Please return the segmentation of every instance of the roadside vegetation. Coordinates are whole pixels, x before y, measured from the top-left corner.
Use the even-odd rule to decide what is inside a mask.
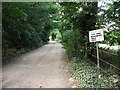
[[[57,19],[56,14],[57,10],[55,4],[56,3],[42,3],[38,2],[36,3],[16,2],[5,2],[3,3],[2,4],[2,17],[3,20],[2,25],[3,23],[2,30],[2,34],[3,38],[2,43],[2,51],[3,63],[6,62],[4,63],[8,62],[9,59],[15,56],[17,56],[21,54],[22,53],[27,52],[31,50],[39,47],[47,43],[49,40],[50,31],[53,29],[56,24],[56,23],[52,21]]]
[[[105,40],[101,42],[97,42],[100,43],[107,44],[111,46],[118,45],[120,45],[120,30],[119,24],[120,6],[120,2],[110,2],[103,1],[99,2],[58,2],[60,3],[55,2],[51,2],[47,3],[43,2],[30,2],[32,3],[25,2],[21,2],[17,3],[13,2],[9,3],[8,2],[2,3],[3,9],[3,26],[2,30],[3,36],[3,42],[2,40],[3,47],[2,54],[3,58],[3,62],[8,62],[8,59],[20,54],[31,50],[40,47],[48,42],[51,38],[52,33],[56,33],[56,40],[62,43],[64,48],[65,48],[67,53],[70,60],[70,64],[73,68],[73,76],[79,84],[80,89],[81,88],[119,88],[120,82],[120,61],[119,63],[120,57],[120,50],[116,51],[102,48],[99,48],[100,58],[101,58],[100,63],[100,68],[99,70],[96,66],[97,62],[96,61],[96,48],[95,43],[90,43],[89,40],[89,31],[103,28],[107,29],[104,32]],[[108,64],[106,64],[105,61],[117,67],[117,69],[112,66]],[[104,62],[101,60],[104,60]]]
[[[106,72],[102,69],[99,69],[95,66],[97,65],[92,62],[91,61],[91,60],[84,58],[86,59],[81,59],[74,57],[70,59],[70,66],[72,66],[73,70],[73,75],[72,75],[75,80],[79,83],[79,86],[77,87],[82,88],[116,88],[120,87],[119,76],[117,74],[113,74],[110,72]]]
[[[106,28],[105,32],[104,30],[105,40],[101,42],[97,42],[100,43],[107,44],[111,46],[118,45],[120,45],[120,38],[119,23],[118,25],[119,20],[118,20],[120,13],[118,10],[119,10],[119,2],[105,2],[103,1],[104,4],[100,5],[97,5],[101,3],[94,2],[90,2],[70,3],[60,3],[61,8],[62,20],[61,18],[62,26],[60,30],[60,31],[62,35],[62,42],[65,49],[68,54],[69,59],[71,64],[70,64],[73,68],[73,72],[74,72],[73,76],[79,84],[79,87],[88,88],[102,88],[100,87],[107,88],[119,88],[120,82],[120,70],[119,53],[120,53],[118,49],[117,51],[111,50],[107,50],[103,48],[99,49],[100,58],[100,71],[97,67],[97,65],[96,48],[95,43],[90,43],[89,40],[89,31],[98,29],[102,28]],[[116,67],[111,66],[110,64],[114,65]],[[99,78],[98,76],[100,75],[101,77]],[[107,52],[102,52],[105,51]]]

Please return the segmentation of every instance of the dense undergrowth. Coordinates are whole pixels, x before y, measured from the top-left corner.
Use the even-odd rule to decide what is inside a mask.
[[[120,83],[119,76],[116,74],[106,73],[104,70],[100,69],[97,68],[96,65],[93,64],[90,60],[85,58],[81,60],[81,59],[73,57],[73,58],[70,59],[70,65],[72,66],[73,70],[73,78],[75,78],[75,80],[79,83],[79,87],[82,88],[118,88],[120,87]]]

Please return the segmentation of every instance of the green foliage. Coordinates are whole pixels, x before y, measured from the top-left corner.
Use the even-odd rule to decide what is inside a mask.
[[[94,66],[90,61],[90,60],[83,58],[85,59],[80,59],[73,57],[72,59],[71,57],[70,65],[72,66],[73,70],[73,76],[78,83],[79,83],[79,87],[82,88],[119,88],[119,84],[120,84],[119,80],[119,76],[118,75],[114,75],[109,73],[106,73],[102,71],[97,69],[98,68]]]
[[[51,30],[50,34],[50,38],[49,36],[50,40],[52,40],[52,33],[56,34],[56,39],[57,41],[61,41],[62,36],[61,35],[61,34],[58,29],[55,29]]]
[[[89,62],[85,63],[87,59],[82,59],[85,57],[91,58],[93,62],[97,63],[96,62],[96,58],[94,58],[88,53],[96,54],[95,43],[89,43],[89,35],[88,37],[89,31],[97,29],[104,28],[103,26],[108,27],[108,30],[105,31],[105,40],[102,42],[99,43],[105,43],[111,45],[119,45],[120,39],[120,33],[118,32],[119,28],[119,24],[116,22],[119,22],[119,20],[117,16],[119,15],[118,8],[118,3],[108,4],[107,5],[108,9],[107,10],[103,9],[100,8],[102,7],[97,7],[97,2],[78,2],[80,3],[72,2],[69,2],[65,3],[60,3],[61,9],[61,26],[60,31],[62,35],[62,42],[70,58],[77,57],[71,64],[72,64],[74,69],[75,69],[75,77],[78,82],[80,82],[80,87],[84,87],[85,88],[90,87],[88,88],[114,87],[118,87],[119,83],[113,83],[114,79],[109,79],[112,77],[108,76],[110,77],[105,76],[106,73],[104,73],[99,70],[91,65],[90,67]],[[115,59],[119,57],[118,56],[112,57],[111,55],[102,53],[100,56],[102,58],[103,55],[104,57],[103,59],[110,63],[119,67],[118,59]],[[110,72],[117,74],[118,71],[110,67],[110,66],[100,62],[100,67],[106,68]],[[99,73],[102,77],[99,79],[98,77]],[[99,15],[99,12],[100,14],[102,10],[103,14]],[[119,81],[119,77],[117,80]],[[107,26],[111,25],[110,26],[110,27]],[[116,21],[114,20],[117,19]],[[116,10],[115,8],[116,6]]]
[[[3,40],[3,58],[5,57],[4,54],[5,55],[9,52],[5,52],[7,51],[7,49],[15,48],[13,49],[19,50],[23,48],[30,48],[39,47],[45,43],[47,43],[49,40],[49,36],[50,30],[54,27],[54,23],[53,20],[57,18],[53,17],[57,12],[57,10],[55,6],[55,3],[45,3],[33,2],[29,3],[25,2],[4,2],[2,6],[3,6],[3,14],[2,12],[3,20],[3,26],[2,30]]]
[[[81,56],[81,59],[83,55],[84,57],[84,48],[85,50],[84,46],[81,45],[85,42],[83,40],[82,38],[81,40],[82,36],[81,37],[78,30],[66,30],[68,31],[64,32],[62,42],[63,40],[63,44],[66,49],[69,56],[71,57],[76,56],[77,57]]]
[[[119,45],[120,43],[120,32],[119,32],[115,30],[108,30],[110,31],[105,31],[104,33],[105,37],[105,41],[103,41],[103,43],[108,44],[111,46],[114,45]]]
[[[78,2],[80,3],[74,2],[68,2],[66,3],[60,3],[61,9],[60,7],[61,13],[61,26],[60,31],[62,35],[62,39],[64,46],[66,49],[70,57],[75,56],[81,58],[86,57],[90,57],[92,56],[87,53],[92,53],[92,54],[96,53],[94,48],[96,47],[95,44],[96,43],[89,43],[89,35],[88,37],[89,31],[101,28],[105,28],[102,26],[108,27],[108,29],[104,32],[105,40],[102,42],[99,43],[103,43],[111,45],[119,45],[120,43],[120,38],[119,26],[118,22],[119,22],[118,16],[119,16],[119,2],[107,3],[105,7],[109,9],[102,9],[102,7],[98,7],[97,4],[97,2]],[[116,19],[118,20],[115,20]]]
[[[88,56],[88,51],[92,52],[91,44],[93,46],[95,45],[90,43],[89,42],[89,38],[88,34],[90,30],[94,30],[97,28],[95,27],[96,23],[97,10],[98,8],[97,9],[97,4],[95,1],[94,3],[88,2],[81,2],[77,3],[75,2],[72,2],[68,3],[60,3],[61,7],[62,21],[61,19],[62,24],[62,28],[60,30],[61,34],[62,32],[63,42],[70,55],[74,55],[78,57],[79,56]]]
[[[105,41],[103,41],[103,43],[111,45],[119,45],[120,43],[120,32],[119,27],[120,29],[119,25],[120,19],[119,21],[120,12],[119,7],[120,3],[118,2],[111,2],[113,3],[109,2],[111,3],[104,2],[106,7],[109,7],[106,9],[101,9],[102,7],[99,8],[99,13],[102,12],[102,14],[98,15],[97,23],[98,27],[102,28],[107,27],[107,31],[105,31]]]

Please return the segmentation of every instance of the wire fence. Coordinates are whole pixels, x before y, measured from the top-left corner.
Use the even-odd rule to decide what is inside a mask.
[[[101,50],[103,52],[115,55],[117,56],[117,54],[109,52],[110,51],[104,51],[106,50],[98,49]]]
[[[100,48],[98,49],[101,51],[107,53],[112,54],[117,56],[117,54],[104,50]],[[95,48],[94,48],[95,50],[97,49]]]
[[[112,64],[100,58],[98,59],[109,65],[119,70],[120,70],[120,68],[119,68]],[[91,55],[96,58],[98,58],[96,56],[90,53],[89,54]]]
[[[109,73],[101,68],[99,68],[100,70],[108,75],[111,75],[111,73]],[[88,60],[93,64],[96,66],[96,64],[92,61],[90,59],[86,59]]]

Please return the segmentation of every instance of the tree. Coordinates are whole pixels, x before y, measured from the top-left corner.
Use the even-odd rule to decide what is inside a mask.
[[[2,30],[3,40],[3,56],[8,55],[6,54],[10,52],[7,52],[8,49],[12,49],[13,48],[18,51],[23,48],[30,48],[39,47],[44,44],[48,42],[49,40],[49,35],[50,31],[54,26],[55,25],[53,21],[54,20],[57,18],[52,16],[55,16],[57,12],[56,6],[55,8],[55,3],[49,3],[31,2],[4,2],[2,6],[3,6],[3,14],[2,12],[3,18],[3,26]]]
[[[97,2],[82,2],[78,3],[74,2],[71,2],[67,3],[60,3],[61,7],[62,21],[62,23],[63,21],[61,30],[62,34],[64,32],[70,32],[68,33],[70,34],[66,33],[68,35],[63,35],[63,37],[64,43],[65,43],[67,47],[65,47],[69,50],[74,50],[74,55],[78,56],[82,56],[80,55],[82,54],[86,56],[88,55],[88,51],[89,51],[93,50],[89,48],[91,48],[91,45],[88,40],[89,39],[88,37],[88,33],[90,30],[94,30],[96,29],[95,24],[96,26],[96,22],[97,10],[98,10],[97,6]],[[74,35],[75,32],[78,35]],[[67,40],[65,39],[64,38],[68,38]],[[68,36],[71,35],[71,37]],[[72,35],[73,33],[73,37]]]

